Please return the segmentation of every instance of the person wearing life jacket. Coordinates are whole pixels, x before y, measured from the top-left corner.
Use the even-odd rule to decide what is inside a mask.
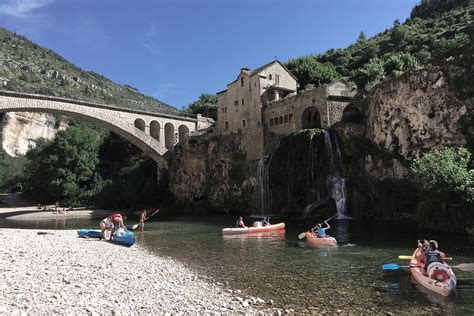
[[[329,229],[330,229],[330,225],[326,222],[328,221],[324,221],[324,222],[326,225],[327,226],[323,228],[321,223],[318,223],[315,227],[310,230],[314,233],[315,233],[316,237],[320,238],[324,238],[328,236],[326,235],[325,231]]]
[[[244,224],[242,216],[241,218],[240,216],[236,223],[236,228],[246,228],[248,227]]]
[[[424,240],[424,248],[425,246],[424,255],[424,265],[425,271],[428,271],[428,268],[431,264],[436,263],[444,263],[445,259],[445,254],[442,252],[438,250],[438,243],[434,240],[429,240],[431,241]]]
[[[104,234],[106,230],[111,230],[111,234],[112,236],[116,229],[122,228],[126,231],[128,231],[124,224],[124,220],[126,220],[126,216],[122,216],[122,215],[118,213],[115,213],[110,215],[106,218],[102,220],[101,220],[100,224],[101,232],[101,239],[105,239],[105,238]]]

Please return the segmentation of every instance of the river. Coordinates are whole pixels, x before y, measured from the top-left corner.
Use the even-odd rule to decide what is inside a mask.
[[[311,310],[312,306],[332,311],[343,310],[364,311],[368,313],[390,312],[395,313],[411,313],[418,311],[423,313],[474,314],[474,272],[455,271],[458,281],[457,291],[453,296],[446,298],[421,288],[412,279],[406,268],[399,271],[381,272],[381,264],[388,263],[408,264],[397,259],[398,255],[410,255],[419,238],[437,239],[441,250],[453,258],[452,265],[467,262],[474,262],[474,241],[460,235],[419,232],[415,227],[407,224],[383,222],[366,222],[355,220],[334,220],[330,222],[332,227],[329,233],[337,239],[340,244],[337,248],[317,248],[297,239],[297,235],[306,229],[310,223],[294,222],[287,223],[286,235],[260,238],[240,237],[227,238],[222,236],[221,229],[234,223],[235,218],[225,217],[202,217],[178,218],[146,222],[146,232],[139,238],[138,243],[158,255],[176,258],[201,274],[223,283],[228,282],[230,288],[240,290],[245,294],[273,300],[276,306],[297,311]],[[1,220],[0,226],[39,229],[61,229],[94,228],[98,225],[97,220],[69,219],[59,220],[25,221]]]

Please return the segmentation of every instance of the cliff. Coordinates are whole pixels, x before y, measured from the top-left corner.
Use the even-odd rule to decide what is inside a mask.
[[[354,216],[373,216],[394,219],[418,219],[428,225],[446,229],[446,220],[450,220],[450,215],[444,216],[442,221],[436,221],[434,209],[431,215],[424,213],[420,219],[419,201],[421,197],[419,187],[413,181],[413,176],[409,168],[411,162],[427,150],[453,146],[464,146],[473,151],[474,127],[474,103],[471,91],[464,89],[460,82],[467,82],[472,68],[462,68],[455,64],[445,64],[441,66],[430,66],[420,70],[411,71],[399,77],[388,80],[374,88],[365,98],[348,106],[344,114],[344,121],[333,127],[340,137],[346,174],[351,184],[350,207]],[[446,205],[436,207],[446,213],[454,214],[465,211],[465,206],[453,207],[446,200]],[[464,221],[465,227],[457,224],[450,228],[457,231],[468,230],[472,220],[470,216],[466,216]]]
[[[169,189],[174,196],[178,205],[183,208],[185,212],[204,213],[211,211],[222,211],[226,212],[241,211],[248,212],[255,209],[254,198],[254,191],[257,180],[257,163],[247,160],[245,153],[241,150],[240,137],[236,134],[228,135],[208,134],[200,137],[191,137],[187,143],[178,143],[174,148],[172,160],[169,167]]]

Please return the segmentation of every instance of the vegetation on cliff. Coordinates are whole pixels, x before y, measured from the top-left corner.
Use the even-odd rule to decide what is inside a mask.
[[[473,28],[472,23],[472,15],[474,11],[474,4],[469,0],[424,0],[412,10],[411,17],[401,24],[397,19],[392,27],[367,40],[362,31],[357,41],[345,49],[332,49],[318,55],[301,57],[290,60],[286,64],[299,80],[301,90],[308,84],[318,85],[325,83],[326,79],[339,76],[344,76],[357,83],[358,87],[369,89],[386,78],[392,76],[399,76],[407,70],[422,66],[435,60],[450,58],[457,58],[463,54],[463,48],[467,47],[472,41]],[[309,67],[308,59],[314,59]]]
[[[427,200],[449,201],[459,203],[465,203],[474,202],[474,169],[469,169],[469,163],[471,158],[471,154],[466,148],[452,148],[448,147],[440,150],[432,150],[426,153],[421,157],[414,160],[411,166],[411,170],[415,173],[417,180],[424,190]]]
[[[4,28],[0,28],[0,76],[9,80],[7,90],[31,93],[49,95],[100,103],[105,103],[115,106],[140,110],[173,114],[179,114],[177,109],[156,99],[142,94],[136,89],[128,85],[117,84],[101,75],[91,71],[85,71],[72,64],[54,52],[30,41],[26,37],[10,32]]]
[[[184,113],[193,114],[200,114],[206,117],[210,117],[217,121],[217,96],[213,94],[209,94],[203,93],[198,98],[198,99],[190,104],[185,108],[183,110]]]

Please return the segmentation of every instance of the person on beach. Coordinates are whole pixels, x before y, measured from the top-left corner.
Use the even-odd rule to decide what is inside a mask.
[[[147,214],[147,213],[146,209],[142,209],[144,210],[140,213],[140,225],[142,232],[144,228],[144,222],[148,219]]]
[[[242,217],[239,217],[238,221],[236,223],[236,228],[246,228],[248,227],[244,224],[243,219]]]
[[[105,235],[104,234],[106,230],[111,230],[111,237],[117,229],[121,228],[125,230],[126,231],[128,231],[124,224],[124,220],[126,220],[126,216],[122,216],[122,215],[118,213],[115,213],[110,215],[106,218],[102,220],[101,220],[100,224],[101,232],[101,239],[105,239]]]
[[[317,235],[315,236],[319,238],[324,238],[328,236],[326,235],[325,231],[329,229],[330,229],[330,225],[326,222],[328,221],[324,221],[324,222],[326,225],[327,226],[323,228],[321,223],[318,223],[315,227],[310,230]]]

